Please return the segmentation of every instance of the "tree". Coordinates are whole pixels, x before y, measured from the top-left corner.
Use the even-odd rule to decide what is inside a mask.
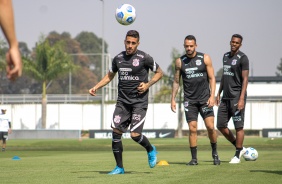
[[[46,87],[47,83],[56,78],[67,73],[71,70],[76,69],[76,66],[72,63],[70,55],[66,53],[63,49],[63,42],[58,42],[51,46],[48,40],[42,37],[37,45],[35,49],[35,59],[29,58],[23,58],[24,66],[24,71],[33,78],[38,81],[42,83],[42,119],[41,117],[42,124],[42,128],[46,129],[46,114],[47,116],[46,109],[47,102],[46,95]]]
[[[223,73],[223,68],[220,68],[216,73],[216,77],[221,77]]]
[[[277,65],[277,69],[278,71],[276,72],[276,76],[282,76],[282,58],[280,58],[280,62],[278,66]]]

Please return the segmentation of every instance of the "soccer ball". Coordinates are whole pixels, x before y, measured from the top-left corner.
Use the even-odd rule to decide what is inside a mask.
[[[115,15],[116,19],[120,24],[124,25],[128,25],[132,24],[135,20],[136,16],[136,12],[134,7],[132,5],[128,4],[122,4],[121,6],[116,9],[116,11]]]
[[[253,161],[257,160],[258,156],[258,154],[257,150],[251,147],[248,147],[246,150],[245,154],[243,156],[246,161]]]

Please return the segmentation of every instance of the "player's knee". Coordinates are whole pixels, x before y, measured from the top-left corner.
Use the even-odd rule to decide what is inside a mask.
[[[141,134],[135,132],[131,132],[130,135],[133,140],[133,137],[137,137],[141,135]]]

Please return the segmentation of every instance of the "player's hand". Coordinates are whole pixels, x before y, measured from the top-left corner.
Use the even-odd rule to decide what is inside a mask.
[[[243,108],[244,110],[245,102],[244,104],[244,99],[239,99],[237,107],[237,108],[240,112]]]
[[[8,52],[6,54],[6,60],[7,64],[6,67],[7,74],[7,78],[11,80],[15,80],[16,79],[22,75],[22,68],[23,66],[20,52],[18,48],[10,48]]]
[[[96,96],[96,91],[98,90],[94,87],[90,89],[89,90],[89,94],[92,96]]]
[[[208,108],[210,108],[214,106],[215,102],[215,101],[214,97],[210,97],[207,102]]]
[[[146,83],[142,82],[141,82],[137,88],[139,94],[141,94],[147,91],[148,89],[148,85]]]
[[[8,130],[8,134],[11,134],[12,133],[12,129],[10,127]]]
[[[215,105],[218,106],[220,105],[220,96],[217,96],[215,101]]]
[[[171,109],[175,114],[176,112],[176,103],[173,99],[171,102]]]

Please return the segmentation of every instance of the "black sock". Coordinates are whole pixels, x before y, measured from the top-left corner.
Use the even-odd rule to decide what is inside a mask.
[[[231,142],[236,148],[236,139],[232,142]]]
[[[123,148],[122,142],[121,140],[122,134],[120,134],[113,132],[112,145],[112,149],[116,162],[117,166],[121,168],[123,168],[122,156]]]
[[[235,156],[238,158],[239,158],[240,153],[243,148],[236,148]]]
[[[145,136],[141,134],[142,135],[140,135],[136,137],[132,137],[133,140],[138,143],[145,148],[147,152],[149,152],[153,150],[153,148],[146,136]]]
[[[217,143],[211,143],[212,153],[213,157],[215,155],[218,155],[217,150]]]
[[[192,159],[196,159],[197,161],[197,146],[193,147],[190,147],[192,158]]]

